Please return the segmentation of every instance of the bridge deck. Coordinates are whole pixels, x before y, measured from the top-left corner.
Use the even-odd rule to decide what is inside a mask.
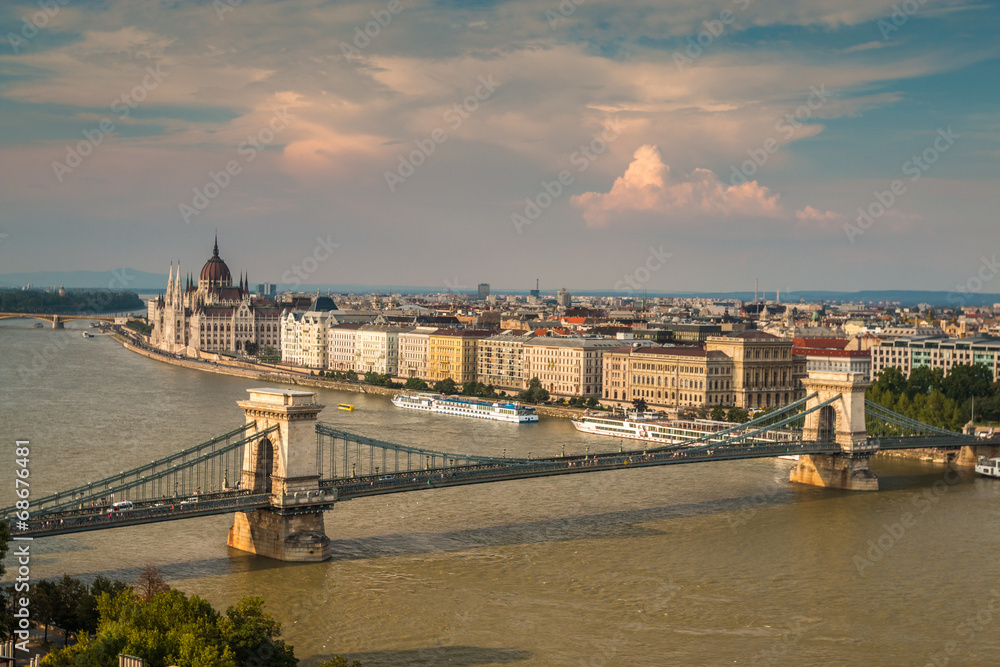
[[[12,521],[12,535],[38,537],[76,533],[266,508],[281,514],[293,514],[332,509],[336,502],[377,495],[562,475],[714,461],[763,458],[795,454],[835,454],[840,452],[838,445],[821,443],[789,444],[770,446],[729,447],[688,453],[679,447],[665,449],[511,461],[505,464],[481,464],[375,476],[320,481],[321,495],[298,499],[285,498],[285,504],[273,504],[271,495],[234,491],[198,499],[197,503],[184,503],[184,498],[166,499],[135,504],[135,509],[108,513],[107,507],[72,510],[41,516],[27,521],[27,530],[20,529],[17,520]]]

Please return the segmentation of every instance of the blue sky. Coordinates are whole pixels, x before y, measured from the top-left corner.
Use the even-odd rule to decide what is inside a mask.
[[[999,14],[994,3],[761,0],[600,2],[254,2],[52,2],[47,14],[37,3],[5,3],[0,12],[0,255],[0,273],[122,267],[164,271],[172,260],[195,272],[208,257],[216,227],[223,255],[234,271],[274,282],[325,246],[306,282],[530,288],[538,276],[544,288],[611,289],[656,251],[672,255],[643,285],[651,291],[748,289],[756,276],[768,290],[913,288],[951,290],[967,281],[1000,248],[997,234]],[[857,224],[859,209],[874,214],[865,228]]]

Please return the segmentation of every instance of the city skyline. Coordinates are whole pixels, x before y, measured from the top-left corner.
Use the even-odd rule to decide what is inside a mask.
[[[302,284],[363,284],[475,289],[477,283],[531,289],[536,277],[553,288],[614,292],[630,282],[650,292],[743,291],[756,277],[771,291],[894,289],[1000,291],[994,286],[997,128],[991,113],[998,95],[986,84],[997,69],[996,7],[960,1],[873,7],[861,2],[764,2],[676,3],[666,10],[654,4],[488,2],[469,8],[422,2],[255,4],[220,1],[193,5],[164,2],[134,7],[95,3],[13,4],[0,11],[0,142],[7,157],[1,167],[0,273],[131,267],[160,273],[174,260],[193,270],[205,261],[217,228],[223,253],[257,282],[276,282],[308,261],[315,265]]]

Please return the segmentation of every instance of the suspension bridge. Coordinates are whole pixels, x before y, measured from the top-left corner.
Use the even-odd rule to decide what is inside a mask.
[[[863,393],[868,385],[859,375],[847,373],[812,373],[804,382],[808,396],[753,420],[682,442],[591,454],[573,454],[536,458],[479,456],[402,445],[350,433],[317,421],[322,407],[313,392],[273,389],[250,389],[248,401],[240,401],[247,423],[202,443],[127,471],[1,510],[0,516],[9,520],[13,537],[42,537],[222,514],[236,514],[227,542],[235,548],[286,561],[318,561],[330,557],[330,542],[324,531],[323,514],[338,503],[361,497],[495,482],[646,467],[795,455],[800,458],[789,477],[794,482],[852,490],[878,490],[878,480],[869,468],[869,458],[881,450],[982,445],[995,446],[1000,444],[930,426],[866,401]]]

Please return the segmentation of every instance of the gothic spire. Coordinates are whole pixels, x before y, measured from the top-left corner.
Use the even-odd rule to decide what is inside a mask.
[[[215,237],[215,241],[213,251],[213,257],[219,257],[218,241],[217,236],[217,230],[216,228]]]

